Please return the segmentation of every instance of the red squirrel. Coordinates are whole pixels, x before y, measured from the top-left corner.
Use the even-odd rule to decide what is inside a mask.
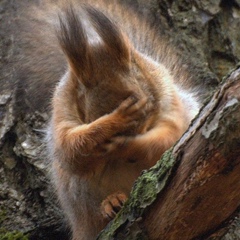
[[[40,72],[47,68],[44,81],[54,82],[55,88],[52,99],[51,110],[51,119],[47,132],[47,145],[52,175],[52,180],[55,186],[58,198],[70,224],[74,240],[93,240],[97,235],[116,214],[128,197],[133,183],[143,170],[151,167],[160,159],[161,155],[177,141],[188,127],[192,119],[197,113],[199,109],[199,101],[190,83],[193,77],[187,71],[182,62],[174,55],[174,48],[149,25],[146,19],[142,18],[116,1],[85,1],[91,5],[75,0],[70,3],[58,1],[46,5],[46,15],[43,10],[37,15],[41,19],[52,14],[53,18],[46,22],[44,26],[54,26],[48,28],[42,28],[43,33],[51,30],[50,35],[39,32],[39,37],[45,40],[39,41],[38,46],[49,50],[43,53],[47,60],[48,53],[52,60],[57,53],[59,57],[52,65],[38,67]],[[59,81],[56,76],[63,73]]]

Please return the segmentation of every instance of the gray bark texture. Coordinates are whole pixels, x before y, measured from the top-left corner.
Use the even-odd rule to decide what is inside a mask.
[[[124,0],[123,2],[138,11],[159,29],[159,34],[165,34],[183,57],[192,63],[192,67],[197,69],[196,85],[203,83],[208,87],[210,95],[225,75],[224,83],[220,86],[210,102],[203,109],[188,131],[172,150],[166,154],[156,167],[141,176],[136,184],[129,201],[120,214],[99,237],[99,239],[167,239],[194,239],[240,239],[240,199],[239,195],[240,185],[239,173],[240,119],[240,70],[236,68],[240,58],[240,0],[204,0],[200,1],[180,0],[173,1],[169,0]],[[43,113],[35,112],[20,118],[14,113],[13,108],[17,105],[14,101],[15,87],[14,69],[9,70],[8,66],[16,54],[17,44],[16,38],[11,30],[15,18],[19,17],[18,7],[31,2],[27,0],[0,0],[0,184],[0,239],[59,239],[64,240],[69,238],[68,230],[48,179],[48,168],[44,158],[44,149],[41,143],[44,128],[49,117],[49,112]]]

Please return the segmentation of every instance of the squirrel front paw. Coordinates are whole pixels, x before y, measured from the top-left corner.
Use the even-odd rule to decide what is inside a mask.
[[[121,192],[116,192],[116,193],[109,195],[106,199],[102,201],[101,206],[101,212],[104,217],[104,218],[113,219],[116,215],[121,209],[124,203],[127,199],[127,197],[125,193]]]
[[[114,114],[117,114],[117,119],[119,119],[120,124],[124,124],[125,127],[128,128],[128,126],[131,126],[135,124],[143,117],[144,117],[146,113],[144,110],[144,108],[147,103],[147,98],[145,97],[138,99],[138,97],[133,94],[122,102],[119,106],[114,112]]]
[[[132,137],[122,136],[115,136],[117,137],[113,137],[100,146],[99,146],[97,150],[99,155],[103,155],[103,156],[112,152],[116,150],[116,149],[120,149],[125,146]]]

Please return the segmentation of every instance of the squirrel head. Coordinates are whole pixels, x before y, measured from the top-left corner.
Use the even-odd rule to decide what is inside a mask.
[[[78,82],[78,86],[80,86],[84,96],[79,104],[84,104],[84,113],[86,122],[91,122],[102,116],[111,112],[118,107],[123,100],[132,95],[138,98],[156,94],[152,93],[149,85],[151,81],[147,84],[146,77],[145,72],[152,68],[152,64],[140,56],[138,52],[133,48],[128,38],[121,30],[119,26],[111,20],[102,12],[92,7],[84,6],[80,12],[75,10],[71,5],[67,7],[63,15],[59,15],[59,27],[57,33],[59,43],[63,51],[67,58],[69,67],[68,70],[72,79]]]

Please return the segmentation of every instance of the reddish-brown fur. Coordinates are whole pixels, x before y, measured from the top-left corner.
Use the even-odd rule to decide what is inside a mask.
[[[59,68],[44,67],[40,63],[39,72],[45,76],[42,81],[50,81],[53,86],[58,81],[56,77],[51,78],[51,72],[61,73],[64,62],[60,48],[66,56],[68,67],[66,72],[57,85],[52,98],[52,115],[47,134],[49,157],[51,163],[52,177],[62,207],[69,220],[74,240],[89,240],[94,239],[121,206],[128,196],[134,182],[142,170],[153,166],[163,153],[176,142],[187,128],[191,120],[198,111],[198,104],[189,87],[191,78],[180,61],[175,57],[174,50],[150,28],[145,20],[140,20],[138,16],[115,1],[89,1],[95,8],[80,4],[77,0],[71,4],[57,0],[54,4],[47,4],[43,11],[39,11],[38,18],[48,26],[55,26],[56,32],[50,27],[43,30],[50,33],[40,37],[47,41],[47,35],[50,42],[45,47],[38,42],[34,48],[42,48],[45,57],[51,48],[55,55],[54,66],[59,63]],[[60,47],[56,47],[52,42],[58,40]]]

